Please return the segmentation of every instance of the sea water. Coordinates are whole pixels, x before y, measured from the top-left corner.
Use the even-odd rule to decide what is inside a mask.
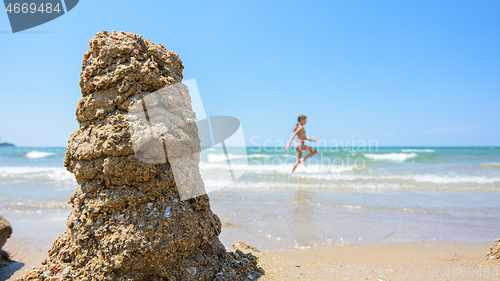
[[[380,147],[369,150],[361,148],[318,148],[318,153],[307,160],[307,167],[301,164],[291,173],[296,157],[294,149],[285,151],[282,147],[267,147],[227,148],[229,163],[221,146],[203,149],[200,158],[200,169],[211,203],[212,210],[220,217],[223,225],[222,240],[226,245],[241,240],[265,249],[298,247],[302,248],[345,243],[408,242],[435,241],[492,242],[500,234],[500,147]],[[77,186],[74,176],[62,166],[66,148],[16,148],[0,148],[0,213],[7,217],[19,219],[56,218],[64,230],[64,219],[72,209],[67,202]],[[228,177],[228,166],[237,178]]]

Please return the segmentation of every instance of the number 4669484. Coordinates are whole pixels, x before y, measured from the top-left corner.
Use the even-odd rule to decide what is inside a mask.
[[[37,3],[21,3],[23,4],[17,3],[9,3],[9,4],[6,9],[7,13],[38,13],[36,12],[43,13],[50,13],[55,12],[59,13],[61,12],[60,7],[58,2],[54,8],[52,4],[53,3],[42,3],[37,7]]]

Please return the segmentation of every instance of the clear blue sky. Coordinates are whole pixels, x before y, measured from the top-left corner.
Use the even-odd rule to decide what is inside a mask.
[[[270,140],[270,145],[288,141],[298,114],[308,115],[307,136],[328,140],[377,140],[380,146],[500,146],[500,1],[252,1],[154,1],[97,1],[82,1],[69,13],[48,23],[20,33],[12,34],[6,12],[0,12],[0,120],[0,141],[9,141],[21,146],[65,146],[70,135],[78,127],[74,113],[81,94],[78,83],[82,57],[95,33],[104,30],[120,30],[137,33],[176,52],[185,64],[184,79],[196,78],[207,115],[228,115],[240,118],[248,144]]]

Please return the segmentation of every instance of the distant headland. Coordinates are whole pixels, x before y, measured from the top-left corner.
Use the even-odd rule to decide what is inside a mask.
[[[11,143],[5,142],[0,142],[0,147],[17,147]]]
[[[15,147],[15,145],[14,144],[3,142],[5,143],[0,143],[0,147]]]
[[[10,143],[5,142],[3,143],[0,142],[0,147],[15,147],[15,145]]]

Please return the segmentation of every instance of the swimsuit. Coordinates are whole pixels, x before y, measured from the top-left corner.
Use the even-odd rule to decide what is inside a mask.
[[[302,146],[304,146],[304,141],[302,141],[298,140],[295,145],[295,148],[297,152],[300,151]],[[304,130],[304,135],[305,133],[305,128]],[[302,127],[303,129],[303,126]]]
[[[300,151],[302,146],[304,146],[304,142],[303,141],[301,142],[302,141],[297,141],[295,145],[295,149],[296,151]]]

